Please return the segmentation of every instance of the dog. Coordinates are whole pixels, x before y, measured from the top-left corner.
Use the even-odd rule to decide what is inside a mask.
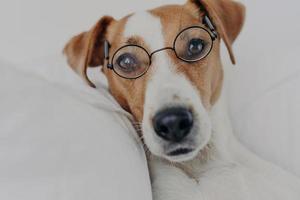
[[[109,16],[104,16],[91,29],[72,38],[65,47],[64,52],[72,69],[79,74],[88,85],[95,87],[87,75],[87,68],[100,66],[107,79],[110,92],[122,107],[134,116],[135,122],[139,126],[138,131],[149,155],[148,159],[154,200],[283,200],[300,200],[300,180],[276,166],[261,159],[242,146],[234,136],[226,108],[226,97],[223,88],[224,74],[220,56],[220,44],[221,40],[225,43],[232,63],[236,64],[232,46],[243,26],[245,17],[245,7],[240,3],[230,0],[189,0],[183,5],[168,5],[150,10],[131,14],[119,20]]]

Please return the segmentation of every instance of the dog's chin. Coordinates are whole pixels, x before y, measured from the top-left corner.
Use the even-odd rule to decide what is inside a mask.
[[[178,149],[174,151],[180,152],[178,153],[174,153],[174,155],[166,154],[165,153],[162,157],[167,160],[171,162],[175,162],[177,163],[190,161],[196,158],[200,151],[201,150],[191,149]]]
[[[200,154],[205,150],[208,145],[208,141],[207,143],[197,146],[187,146],[179,145],[175,148],[169,149],[169,150],[158,153],[159,152],[153,152],[150,150],[151,153],[157,157],[164,159],[170,162],[177,163],[179,163],[191,161],[199,157],[201,157]]]

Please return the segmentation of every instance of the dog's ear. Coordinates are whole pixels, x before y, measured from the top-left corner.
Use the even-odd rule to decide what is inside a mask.
[[[82,77],[91,87],[96,87],[89,79],[87,75],[87,68],[92,67],[99,66],[104,64],[104,46],[103,48],[107,28],[114,19],[108,16],[102,17],[90,31],[84,32],[72,38],[66,45],[64,49],[64,53],[67,57],[68,62],[72,69]]]
[[[232,0],[191,0],[189,1],[197,5],[201,8],[205,7],[204,8],[208,13],[213,22],[216,27],[217,31],[223,40],[228,50],[232,63],[235,64],[235,59],[234,54],[232,49],[232,45],[235,40],[239,34],[243,26],[245,18],[245,8],[243,4],[236,2]]]

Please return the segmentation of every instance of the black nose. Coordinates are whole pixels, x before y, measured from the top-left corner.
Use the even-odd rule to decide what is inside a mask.
[[[182,141],[190,132],[193,126],[193,117],[192,113],[188,109],[179,107],[175,107],[177,108],[171,108],[161,111],[154,116],[153,120],[153,124],[156,134],[167,141],[178,142]]]

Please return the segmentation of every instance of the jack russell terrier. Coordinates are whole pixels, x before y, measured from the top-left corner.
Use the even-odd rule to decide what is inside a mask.
[[[71,39],[64,49],[69,64],[90,86],[95,87],[87,75],[87,67],[104,66],[102,70],[107,78],[110,92],[124,109],[133,115],[139,127],[138,131],[146,148],[150,170],[154,200],[300,200],[300,181],[294,176],[267,162],[262,160],[250,152],[240,144],[234,136],[227,113],[224,94],[222,90],[223,80],[223,71],[220,56],[220,41],[223,40],[228,50],[232,62],[235,63],[232,45],[242,28],[245,16],[245,9],[242,4],[229,0],[189,0],[185,5],[168,5],[148,11],[131,14],[119,20],[106,16],[100,19],[92,29],[82,33]]]

